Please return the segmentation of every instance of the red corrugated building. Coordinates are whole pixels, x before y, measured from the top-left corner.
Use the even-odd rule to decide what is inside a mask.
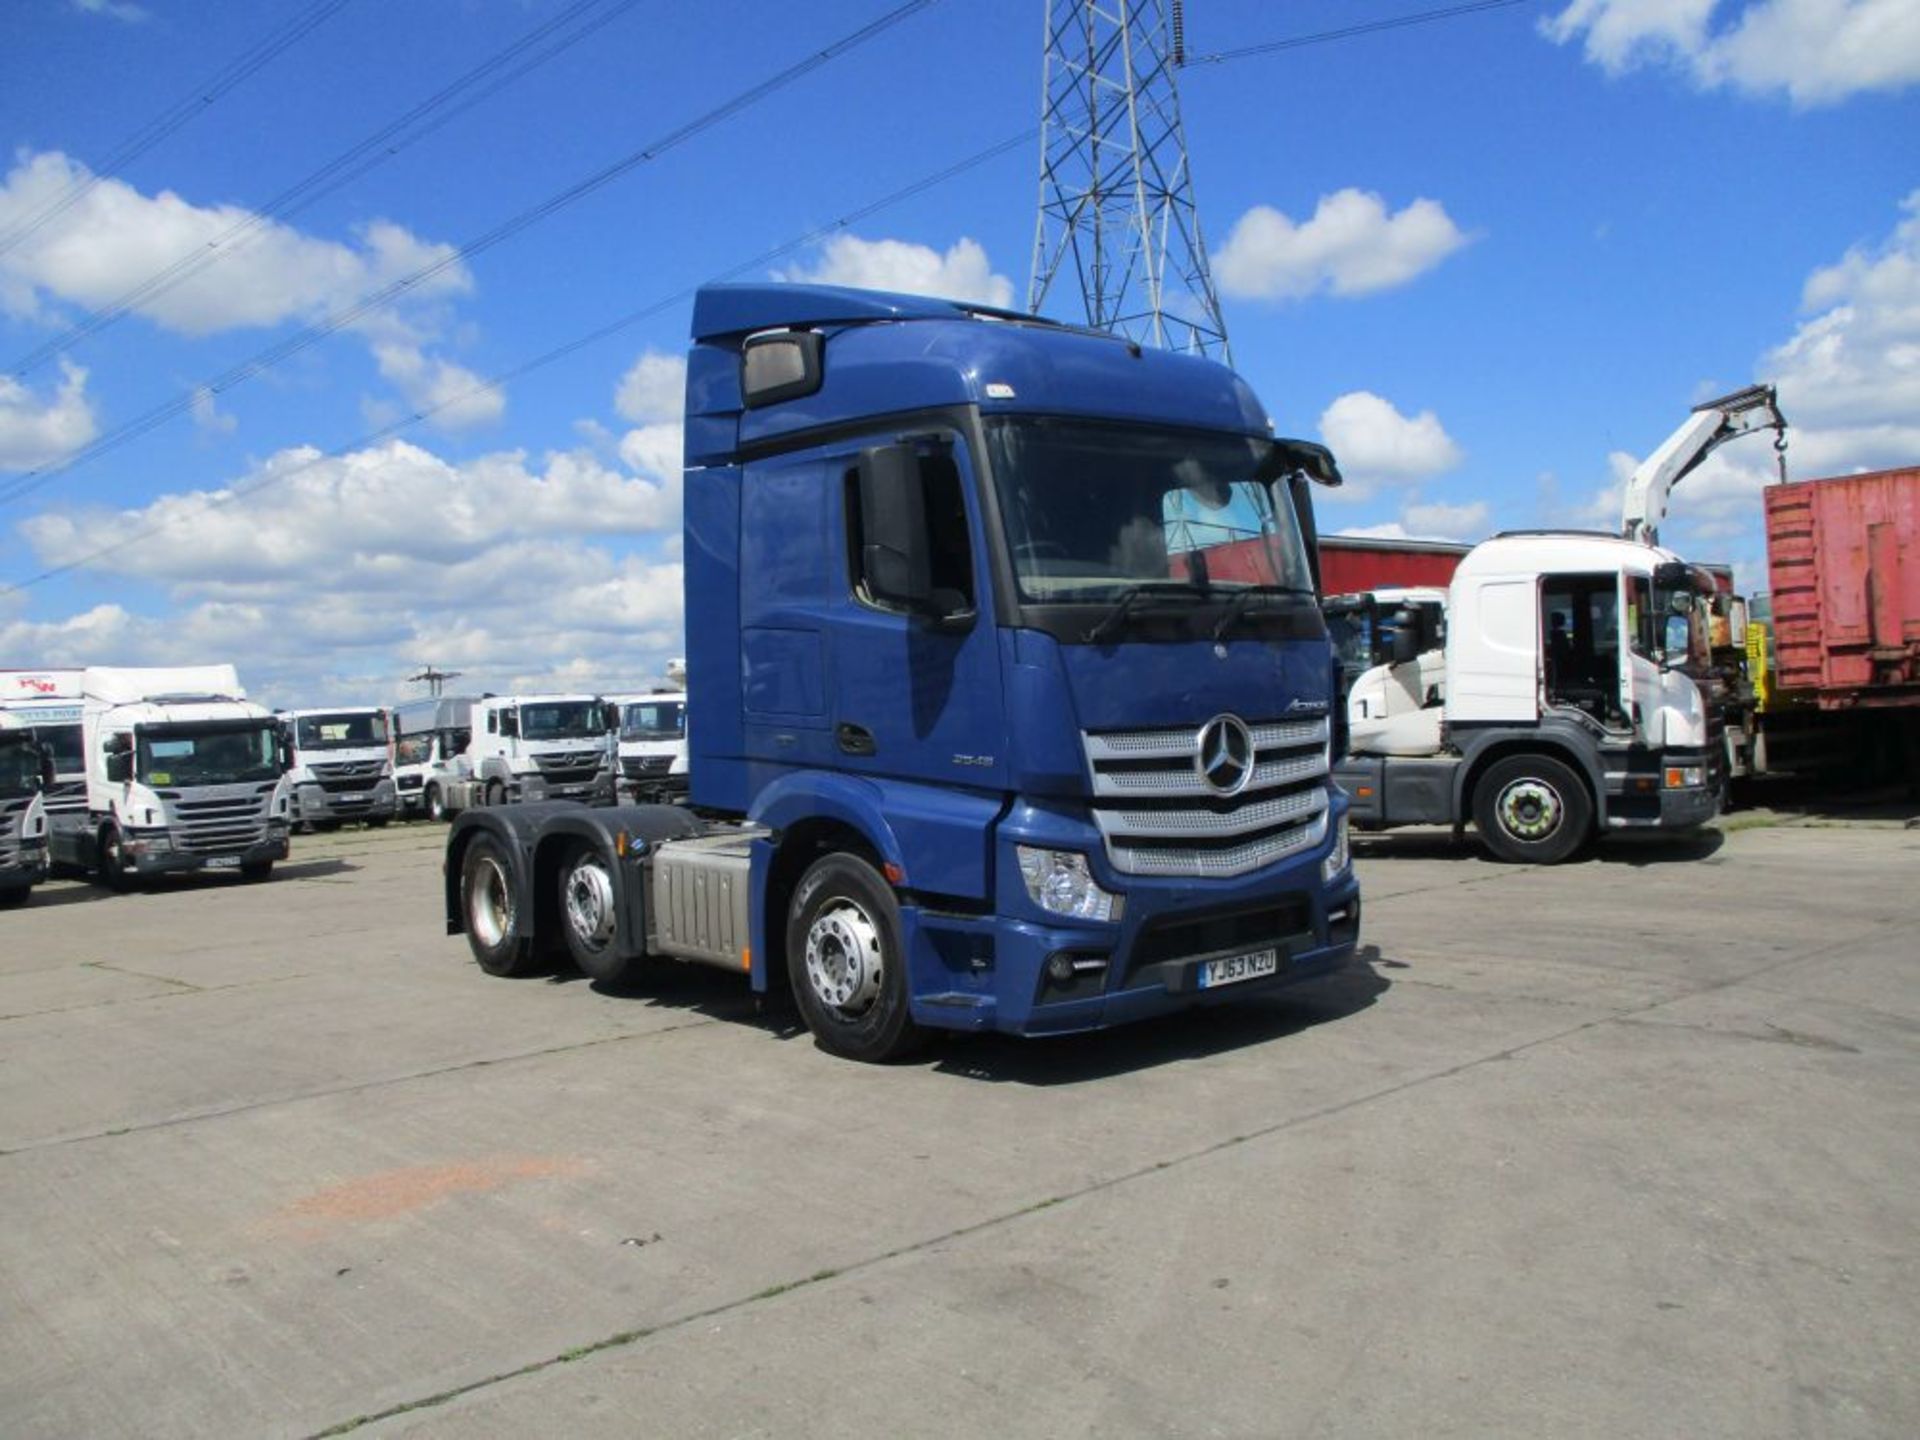
[[[1447,588],[1458,565],[1472,547],[1462,543],[1432,540],[1396,539],[1323,533],[1319,539],[1322,594],[1348,594],[1386,588],[1424,587]]]

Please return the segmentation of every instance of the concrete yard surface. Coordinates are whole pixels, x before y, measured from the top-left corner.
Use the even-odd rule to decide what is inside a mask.
[[[270,883],[178,882],[125,898],[59,881],[0,924],[0,1436],[731,1436],[1903,1436],[1920,1428],[1920,831],[1867,827],[1755,828],[1683,842],[1614,843],[1552,871],[1500,866],[1437,835],[1362,843],[1366,950],[1338,978],[1143,1027],[1050,1041],[946,1040],[904,1066],[864,1068],[819,1053],[787,1012],[759,1013],[738,976],[682,968],[620,993],[568,976],[491,980],[442,929],[438,828],[419,825],[305,838]]]

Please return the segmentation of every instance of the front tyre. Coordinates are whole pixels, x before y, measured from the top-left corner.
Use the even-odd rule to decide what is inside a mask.
[[[868,863],[850,854],[830,854],[814,862],[805,872],[790,901],[786,931],[786,953],[791,986],[802,1015],[821,1048],[850,1059],[877,1063],[906,1055],[922,1040],[922,1033],[911,1018],[899,906],[893,891]]]
[[[103,826],[98,838],[97,874],[102,884],[117,893],[128,893],[136,887],[137,877],[128,866],[124,849],[124,840],[116,825]]]
[[[491,975],[509,977],[527,974],[533,967],[534,947],[531,938],[516,934],[521,900],[506,852],[495,838],[481,833],[472,840],[463,855],[461,865],[460,902],[463,924],[473,956],[482,970]]]
[[[243,865],[240,872],[243,880],[249,883],[260,883],[270,880],[274,867],[274,861],[262,861]]]
[[[428,819],[435,822],[445,822],[447,818],[446,808],[443,793],[438,785],[428,785],[424,795],[424,808]]]
[[[1511,863],[1556,864],[1571,858],[1589,839],[1593,822],[1593,804],[1583,781],[1568,764],[1544,755],[1514,755],[1495,761],[1480,777],[1474,790],[1474,819],[1481,836],[1496,858]]]
[[[575,966],[591,980],[615,985],[635,977],[643,963],[639,957],[628,957],[617,953],[618,923],[616,895],[610,862],[599,848],[580,843],[567,854],[558,872],[558,910],[567,950]]]

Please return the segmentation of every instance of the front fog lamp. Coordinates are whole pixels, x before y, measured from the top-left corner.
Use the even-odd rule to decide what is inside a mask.
[[[1337,820],[1335,826],[1335,835],[1332,847],[1322,863],[1322,873],[1323,883],[1330,883],[1349,867],[1350,859],[1348,817],[1343,813]]]
[[[1705,772],[1703,766],[1668,766],[1665,772],[1665,784],[1667,789],[1696,788],[1705,785]]]
[[[1050,913],[1074,918],[1105,922],[1117,918],[1120,908],[1120,897],[1104,890],[1093,879],[1085,856],[1078,852],[1037,848],[1016,845],[1018,861],[1028,895],[1035,904]]]

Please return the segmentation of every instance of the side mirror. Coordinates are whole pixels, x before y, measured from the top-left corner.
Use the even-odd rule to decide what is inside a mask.
[[[130,750],[121,750],[107,754],[105,765],[106,777],[110,783],[125,783],[131,781],[133,766],[133,756]]]
[[[1674,614],[1667,617],[1664,630],[1663,647],[1666,654],[1670,656],[1685,656],[1688,650],[1689,626],[1686,614]]]
[[[617,734],[621,727],[621,719],[619,705],[608,703],[602,706],[602,725],[608,734]]]
[[[291,731],[284,729],[279,733],[277,749],[280,767],[283,772],[291,771],[295,764],[295,750],[294,739]]]
[[[1388,648],[1390,663],[1397,665],[1411,661],[1421,653],[1421,639],[1416,616],[1403,612],[1396,617]]]
[[[499,717],[499,733],[504,737],[516,739],[519,735],[519,728],[517,712],[513,711],[502,711]]]
[[[908,444],[874,447],[861,454],[857,475],[861,545],[860,570],[872,600],[922,614],[931,609],[931,542],[927,530],[924,486],[917,452]]]
[[[1277,442],[1276,455],[1284,473],[1299,472],[1318,483],[1332,487],[1343,485],[1343,478],[1332,451],[1324,445],[1304,440],[1289,439]]]
[[[55,785],[57,777],[55,765],[52,755],[43,750],[40,755],[40,784],[43,791],[51,790]]]
[[[132,736],[124,732],[117,732],[109,735],[102,741],[102,749],[104,754],[110,757],[123,754],[130,754],[132,750]]]

